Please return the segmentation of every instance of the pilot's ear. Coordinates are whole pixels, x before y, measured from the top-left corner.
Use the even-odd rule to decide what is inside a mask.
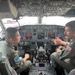
[[[13,43],[14,41],[14,39],[12,38],[10,38],[10,42]]]

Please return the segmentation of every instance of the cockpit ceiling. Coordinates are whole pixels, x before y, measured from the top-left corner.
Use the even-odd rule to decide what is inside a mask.
[[[65,15],[65,16],[69,14],[69,16],[75,16],[75,0],[11,0],[13,3],[18,9],[20,15],[29,16],[42,16],[40,17],[45,16],[54,16]]]

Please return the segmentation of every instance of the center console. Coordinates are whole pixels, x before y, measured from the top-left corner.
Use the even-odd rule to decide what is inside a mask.
[[[36,58],[33,58],[33,64],[30,70],[29,75],[56,75],[56,74],[55,70],[51,67],[49,61],[47,59],[46,53],[44,49],[42,48],[44,47],[40,47],[36,56]]]

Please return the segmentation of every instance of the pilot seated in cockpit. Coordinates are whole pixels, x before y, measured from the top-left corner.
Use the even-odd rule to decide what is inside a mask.
[[[65,32],[64,32],[67,38],[70,39],[70,42],[66,42],[61,40],[58,38],[54,39],[54,41],[58,44],[64,45],[63,49],[57,52],[55,52],[51,54],[51,58],[53,66],[55,66],[55,62],[56,63],[62,67],[68,72],[71,72],[69,71],[75,68],[75,21],[70,21],[72,22],[67,23],[65,27]]]
[[[28,67],[29,69],[32,64],[30,60],[26,60],[29,58],[29,54],[25,54],[25,57],[24,58],[20,57],[19,58],[19,54],[17,50],[16,52],[14,49],[14,45],[20,42],[20,36],[19,31],[15,28],[7,28],[5,34],[5,38],[6,42],[3,42],[5,43],[0,46],[2,50],[2,54],[8,58],[12,67],[18,72],[16,73],[21,73],[21,72],[26,70]]]

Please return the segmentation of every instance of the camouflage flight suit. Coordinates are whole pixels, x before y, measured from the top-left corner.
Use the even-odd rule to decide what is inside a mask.
[[[53,65],[55,66],[55,61],[57,63],[62,67],[68,72],[74,68],[75,68],[75,40],[71,40],[67,46],[63,48],[64,49],[57,52],[52,53],[51,56],[51,60]]]
[[[19,73],[23,71],[27,68],[31,66],[32,65],[31,61],[27,60],[25,61],[21,58],[23,57],[19,57],[18,51],[15,51],[13,46],[8,43],[4,41],[2,42],[0,42],[0,46],[2,53],[2,55],[6,56],[8,58],[11,65],[15,70],[16,68],[17,73]]]
[[[10,74],[13,75],[17,75],[16,71],[12,68],[8,59],[5,55],[4,57],[5,53],[4,55],[3,50],[5,48],[1,48],[2,44],[3,46],[4,41],[0,41],[0,57],[1,62],[2,62],[6,63],[4,64],[7,65],[7,68]]]

